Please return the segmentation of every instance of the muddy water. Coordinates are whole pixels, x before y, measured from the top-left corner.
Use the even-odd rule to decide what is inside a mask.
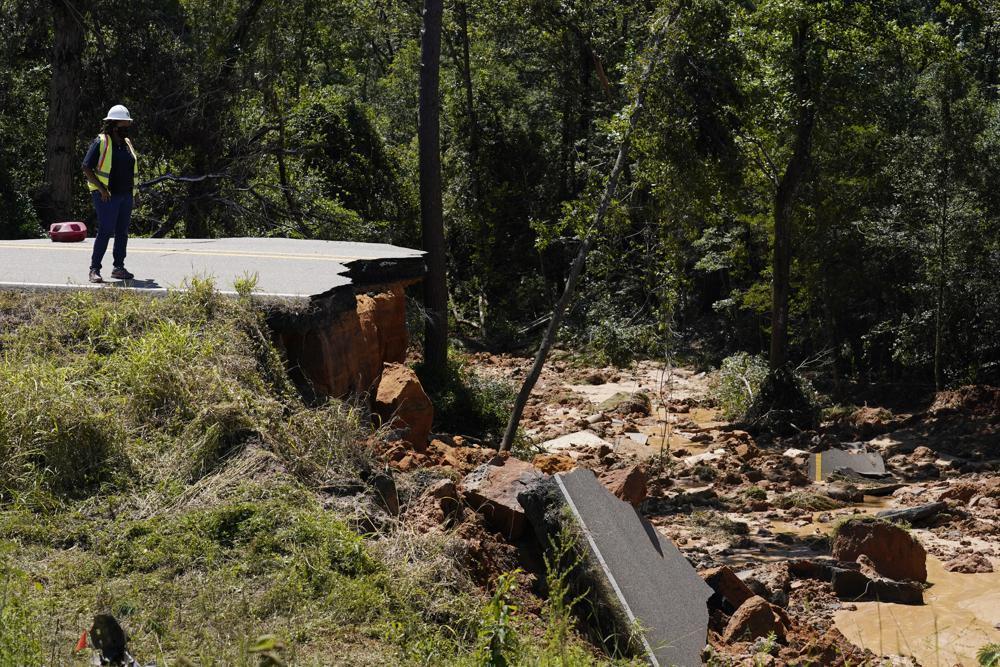
[[[835,617],[837,628],[855,644],[879,654],[910,654],[926,667],[950,667],[958,662],[970,667],[976,664],[975,652],[986,643],[1000,642],[1000,632],[994,625],[1000,622],[1000,572],[981,574],[963,574],[946,572],[937,558],[927,556],[928,582],[935,584],[925,592],[925,606],[916,606],[871,602],[856,603],[857,611],[839,611]]]
[[[865,496],[863,502],[850,505],[851,511],[846,513],[842,509],[825,512],[812,512],[811,522],[803,526],[799,526],[792,522],[776,520],[771,521],[771,531],[775,533],[784,533],[802,537],[829,534],[832,530],[838,519],[855,515],[852,510],[857,509],[863,514],[874,514],[887,508],[892,499],[888,497]],[[822,514],[829,514],[833,520],[824,523],[817,522],[817,517]]]

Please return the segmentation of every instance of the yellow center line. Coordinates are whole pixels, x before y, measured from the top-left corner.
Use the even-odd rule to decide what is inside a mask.
[[[820,453],[815,454],[815,482],[822,482],[822,454]]]
[[[156,249],[128,247],[129,254],[141,253],[165,255],[170,254],[204,256],[221,256],[272,259],[283,259],[306,260],[339,262],[363,259],[355,256],[310,255],[290,253],[263,253],[248,251],[216,251],[168,248]],[[34,249],[65,251],[81,251],[92,252],[92,248],[88,245],[79,246],[55,245],[37,245],[21,244],[17,245],[0,243],[0,249],[16,250],[21,249]]]

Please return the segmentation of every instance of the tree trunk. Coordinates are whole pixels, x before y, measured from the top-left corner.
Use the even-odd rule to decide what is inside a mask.
[[[81,58],[84,42],[83,7],[68,0],[52,0],[54,44],[51,59],[52,74],[50,82],[45,163],[45,183],[39,197],[39,212],[45,227],[54,222],[70,219],[72,212],[73,188],[81,156],[76,155],[77,122],[80,103]]]
[[[421,63],[419,89],[418,137],[419,145],[419,173],[423,248],[427,254],[427,274],[424,280],[424,306],[427,312],[424,343],[424,363],[430,375],[440,377],[444,374],[447,361],[447,289],[443,219],[439,132],[439,73],[442,0],[424,0],[421,36]]]
[[[469,141],[468,148],[469,152],[470,186],[473,208],[478,203],[479,193],[479,125],[475,107],[471,69],[470,44],[468,29],[468,19],[467,4],[464,0],[456,4],[458,21],[460,29],[462,44],[462,72],[465,97],[467,119],[469,124]]]
[[[795,126],[793,153],[778,183],[775,193],[773,209],[774,221],[774,244],[772,262],[772,329],[771,333],[769,367],[772,372],[787,364],[788,326],[788,304],[790,289],[790,271],[792,255],[792,215],[797,192],[808,170],[811,159],[811,144],[815,118],[815,110],[811,97],[811,85],[808,67],[808,23],[798,23],[793,35],[793,46],[795,50],[794,79],[798,108]]]
[[[629,124],[619,145],[617,157],[590,229],[584,236],[583,242],[573,263],[563,292],[555,307],[532,366],[518,394],[500,446],[501,451],[509,450],[513,443],[524,408],[539,377],[549,351],[554,343],[565,312],[571,300],[586,257],[602,229],[605,216],[615,196],[620,175],[624,169],[630,147],[631,138],[639,118],[653,70],[659,60],[663,36],[666,31],[666,26],[656,32],[649,59],[641,77],[635,103],[629,117]]]

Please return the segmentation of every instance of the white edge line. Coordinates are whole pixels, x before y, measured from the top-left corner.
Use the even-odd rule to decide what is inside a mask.
[[[15,289],[19,288],[38,289],[72,290],[89,289],[126,289],[137,292],[158,295],[173,291],[185,292],[190,290],[178,287],[137,287],[124,285],[120,286],[116,283],[97,283],[93,284],[71,283],[43,283],[21,282],[6,282],[0,281],[0,288],[8,288]],[[310,295],[258,292],[250,296],[301,299],[310,299]],[[216,290],[217,293],[228,296],[238,296],[238,291]]]
[[[580,513],[562,481],[561,476],[555,475],[556,480],[570,508],[583,530],[591,549],[596,556],[604,572],[611,584],[630,621],[634,624],[638,624],[638,620],[632,611],[600,551],[593,539]],[[659,662],[640,627],[639,634],[643,645],[651,662],[654,667],[659,667]]]

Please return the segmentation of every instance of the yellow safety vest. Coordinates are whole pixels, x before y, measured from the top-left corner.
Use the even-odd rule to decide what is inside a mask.
[[[98,145],[99,159],[97,165],[94,171],[97,178],[106,188],[109,187],[109,182],[112,163],[112,142],[110,138],[107,134],[102,133],[98,135],[99,147]],[[134,160],[134,180],[133,195],[137,194],[139,181],[138,174],[138,162],[136,153],[129,139],[125,137],[125,142]],[[87,180],[87,186],[90,191],[97,191],[98,187],[89,180]]]

